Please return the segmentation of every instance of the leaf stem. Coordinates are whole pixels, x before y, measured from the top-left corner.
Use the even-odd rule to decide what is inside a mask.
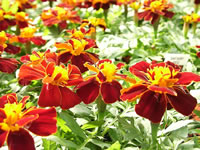
[[[151,147],[152,149],[156,149],[157,145],[157,135],[159,124],[160,123],[152,123],[151,121],[151,129],[152,139],[152,143]]]

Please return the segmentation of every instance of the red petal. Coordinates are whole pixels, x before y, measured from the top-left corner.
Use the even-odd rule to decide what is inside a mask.
[[[171,19],[174,15],[175,13],[169,11],[165,11],[165,15],[164,16]]]
[[[77,89],[77,93],[80,98],[82,98],[83,102],[86,104],[92,103],[97,98],[99,94],[99,90],[100,86],[98,82],[94,79],[96,78],[92,78],[88,80],[81,83],[76,87]]]
[[[45,69],[41,66],[35,66],[31,67],[27,65],[22,65],[19,72],[19,77],[20,79],[31,80],[37,80],[41,79],[45,77]]]
[[[62,62],[62,63],[66,63],[70,60],[72,56],[70,52],[65,52],[67,53],[64,53],[60,55],[59,55],[58,59],[59,63]]]
[[[136,70],[133,70],[130,72],[139,78],[143,80],[148,82],[149,79],[148,78],[144,72]]]
[[[144,85],[139,84],[135,84],[135,85],[129,88],[124,90],[124,92],[122,89],[122,94],[120,98],[123,100],[127,100],[132,101],[141,96],[147,89],[148,88]]]
[[[26,56],[21,56],[20,60],[23,64],[24,63],[30,62],[30,55],[24,55]]]
[[[6,103],[12,103],[16,102],[17,104],[17,98],[16,93],[11,93],[9,94],[3,95],[0,99],[0,108],[3,108]]]
[[[150,64],[144,61],[140,61],[142,62],[137,63],[129,68],[130,72],[133,72],[133,70],[144,71],[142,72],[147,72],[148,67],[149,69]]]
[[[18,37],[18,41],[21,43],[26,43],[30,41],[30,38],[28,38]]]
[[[43,45],[47,42],[41,38],[43,37],[37,36],[33,37],[32,36],[31,40],[34,44],[39,46],[42,45]]]
[[[167,95],[169,101],[173,108],[177,111],[184,115],[190,115],[194,109],[197,103],[197,100],[188,93],[185,93],[187,92],[179,88],[176,88],[177,96],[175,96]]]
[[[151,91],[147,91],[147,92],[143,94],[138,104],[136,104],[135,110],[137,114],[143,117],[148,119],[152,122],[155,123],[159,123],[161,120],[164,113],[166,109],[167,105],[164,94],[160,95],[162,94],[155,93]]]
[[[1,20],[3,21],[0,21],[0,31],[6,30],[8,28],[8,24],[5,20]]]
[[[160,17],[158,14],[154,14],[152,18],[151,24],[157,23],[155,22],[158,21]]]
[[[65,87],[59,87],[62,97],[61,108],[64,109],[68,109],[73,107],[81,102],[81,101],[80,97],[69,89]]]
[[[35,150],[34,141],[31,135],[25,130],[21,128],[19,131],[11,132],[10,131],[8,137],[7,142],[9,149],[10,150]]]
[[[25,116],[21,118],[21,119],[16,122],[16,124],[17,124],[22,127],[35,120],[38,118],[38,115],[32,115],[30,116]]]
[[[28,22],[24,21],[18,21],[18,25],[20,29],[23,28],[28,27]]]
[[[163,93],[168,94],[175,96],[177,95],[176,91],[174,89],[166,87],[162,87],[154,85],[150,85],[152,86],[148,86],[148,89],[155,92],[162,94],[165,94]]]
[[[20,47],[14,46],[10,44],[7,44],[7,47],[3,50],[6,51],[8,53],[15,54],[19,53],[21,49]]]
[[[122,88],[122,87],[117,81],[113,81],[111,82],[106,82],[102,83],[101,87],[101,91],[102,97],[105,103],[110,104],[116,102],[118,100],[120,100],[120,91]]]
[[[191,83],[193,81],[197,82],[200,81],[200,76],[191,72],[181,72],[177,74],[174,78],[179,78],[179,81],[175,84],[187,85]]]
[[[30,111],[25,115],[39,115],[39,117],[27,126],[27,129],[34,133],[35,134],[42,136],[47,136],[53,134],[57,131],[57,127],[56,125],[57,121],[56,118],[57,114],[55,108],[51,108],[49,109],[35,109],[31,111]]]
[[[12,58],[0,58],[0,71],[7,73],[12,73],[16,70],[19,63],[16,59]]]
[[[66,29],[67,27],[67,22],[65,21],[63,21],[58,24],[61,29]]]
[[[39,106],[44,107],[49,107],[54,106],[56,107],[61,105],[61,99],[62,99],[60,90],[58,86],[50,84],[43,84],[43,86],[39,97],[38,104]]]
[[[0,130],[0,146],[1,148],[4,144],[7,138],[9,132],[7,131]]]

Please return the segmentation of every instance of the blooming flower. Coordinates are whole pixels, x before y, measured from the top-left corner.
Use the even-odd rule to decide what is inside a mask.
[[[0,147],[2,147],[6,140],[9,150],[18,150],[20,149],[35,150],[34,141],[32,137],[29,133],[28,131],[40,136],[48,136],[55,133],[57,129],[56,124],[56,112],[55,108],[44,109],[33,107],[31,107],[27,109],[25,107],[26,102],[29,98],[29,96],[26,96],[19,102],[18,103],[17,98],[15,93],[11,93],[0,97],[0,130]]]
[[[14,19],[7,19],[5,16],[7,15],[12,16],[12,15],[6,12],[2,9],[0,7],[0,31],[2,31],[8,29],[9,26],[13,26],[17,24],[16,23]]]
[[[16,41],[17,41],[21,43],[29,43],[30,41],[34,43],[36,45],[43,45],[47,42],[44,40],[43,40],[41,36],[34,36],[35,33],[37,29],[36,28],[26,27],[22,29],[21,30],[20,34],[21,35],[17,36]]]
[[[72,86],[76,85],[81,82],[82,82],[82,79],[81,74],[79,70],[76,66],[70,64],[66,67],[63,65],[57,65],[53,60],[57,60],[52,57],[47,57],[38,53],[39,56],[36,55],[29,58],[31,59],[32,63],[23,64],[20,69],[19,76],[19,80],[24,80],[29,81],[34,80],[38,80],[42,79],[43,86],[40,94],[38,103],[40,107],[55,106],[59,106],[63,109],[68,109],[80,103],[81,99],[72,91],[68,88],[66,87],[68,86]],[[41,60],[42,57],[45,57],[45,59]],[[40,56],[40,61],[39,59]]]
[[[61,29],[65,29],[67,26],[67,21],[74,22],[74,23],[78,23],[80,22],[80,18],[81,17],[77,16],[77,12],[70,9],[59,7],[55,7],[54,9],[44,10],[41,15],[42,21],[43,21],[45,26],[51,26],[57,24],[58,24]]]
[[[136,1],[137,0],[117,0],[117,4],[120,5],[124,4],[127,5],[132,3]]]
[[[145,0],[144,5],[144,12],[142,12],[138,13],[138,15],[139,19],[143,19],[147,21],[151,21],[151,24],[153,24],[157,21],[159,20],[160,16],[163,16],[168,18],[172,18],[174,14],[173,12],[167,10],[173,8],[173,5],[172,4],[168,4],[168,0]]]
[[[200,0],[194,0],[194,2],[196,5],[200,4]]]
[[[180,68],[176,65],[171,62],[161,63],[156,63],[150,64],[146,62],[142,61],[142,62],[137,63],[130,68],[130,72],[141,79],[140,81],[129,88],[122,90],[121,100],[133,101],[140,97],[140,100],[138,104],[136,104],[135,110],[137,114],[148,119],[154,123],[159,123],[161,120],[163,115],[167,108],[173,108],[177,111],[184,115],[188,115],[191,114],[197,103],[196,99],[190,95],[186,88],[192,81],[200,81],[200,76],[190,72],[180,72]]]
[[[97,67],[92,66],[88,63],[85,63],[85,66],[90,70],[96,73],[97,74],[93,74],[90,76],[85,78],[84,82],[80,83],[75,89],[77,89],[77,93],[82,99],[85,104],[87,104],[91,103],[96,100],[99,95],[103,96],[102,97],[102,99],[105,103],[110,104],[115,102],[118,100],[120,100],[120,91],[122,88],[121,84],[115,79],[121,79],[121,78],[125,79],[127,77],[116,72],[124,65],[121,63],[117,64],[117,66],[113,64],[111,60],[105,59],[104,60],[100,60],[97,64]]]
[[[98,61],[98,57],[96,54],[89,52],[84,51],[90,48],[95,47],[96,47],[95,41],[91,39],[82,39],[80,40],[76,39],[72,39],[65,43],[57,43],[54,45],[58,48],[59,52],[59,61],[63,63],[67,63],[70,59],[72,64],[77,66],[80,70],[82,73],[88,70],[86,66],[85,68],[83,64],[86,62],[89,62],[93,64]]]
[[[111,3],[112,4],[116,4],[116,0],[86,0],[85,5],[88,6],[92,6],[94,9],[99,10],[101,8],[106,9],[104,10],[109,9]]]
[[[24,12],[18,12],[15,14],[16,24],[20,27],[18,28],[23,28],[28,27],[29,23],[29,21],[30,21],[32,20],[28,18],[28,14]]]
[[[17,3],[19,10],[19,11],[23,11],[23,10],[31,8],[35,8],[37,6],[32,4],[34,0],[14,0],[14,3]]]
[[[0,71],[7,73],[12,73],[16,70],[19,63],[16,59],[12,58],[2,58],[1,55],[3,52],[4,51],[8,53],[15,54],[19,53],[20,52],[20,48],[13,45],[9,43],[9,36],[11,36],[7,34],[3,31],[1,31],[0,34]]]

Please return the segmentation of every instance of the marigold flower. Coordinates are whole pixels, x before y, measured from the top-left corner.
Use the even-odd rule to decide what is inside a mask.
[[[156,63],[150,64],[144,61],[137,63],[129,68],[130,72],[142,80],[129,88],[121,90],[121,94],[122,92],[121,99],[124,100],[133,101],[140,97],[140,100],[138,104],[136,104],[135,110],[137,114],[143,117],[148,119],[154,123],[159,123],[161,120],[163,115],[167,108],[173,108],[180,113],[184,115],[190,115],[195,107],[197,103],[196,99],[190,95],[186,88],[192,81],[200,81],[200,76],[190,72],[180,72],[180,66],[176,65],[171,62],[161,63]]]
[[[15,93],[11,93],[0,97],[0,111],[1,115],[0,120],[0,134],[1,132],[0,141],[0,147],[2,147],[6,140],[9,150],[21,150],[19,149],[35,150],[34,141],[32,137],[29,133],[28,131],[40,136],[48,136],[55,133],[57,129],[56,124],[57,120],[56,119],[56,112],[55,108],[44,109],[33,107],[26,109],[25,108],[26,101],[29,99],[29,96],[25,96],[20,102],[17,101],[17,97]]]
[[[37,29],[36,28],[26,27],[22,29],[21,30],[19,37],[18,35],[16,40],[21,43],[29,43],[30,41],[34,43],[36,45],[43,45],[47,42],[44,40],[43,40],[41,36],[34,36],[35,33]]]
[[[104,10],[109,9],[110,5],[112,4],[116,4],[116,0],[86,0],[85,3],[85,5],[89,7],[90,6],[92,6],[94,9],[99,10],[101,8],[106,9]]]
[[[172,4],[168,4],[168,0],[145,0],[144,5],[144,10],[146,11],[138,13],[138,15],[139,19],[143,19],[147,21],[151,21],[151,24],[154,24],[158,19],[159,21],[160,16],[163,16],[168,18],[172,18],[174,14],[173,12],[167,10],[173,8],[173,5]]]
[[[194,2],[196,5],[200,4],[200,0],[194,0]]]
[[[65,29],[67,26],[67,22],[65,21],[70,21],[74,23],[78,23],[80,22],[80,18],[81,17],[77,16],[77,12],[76,11],[72,11],[72,10],[68,8],[56,7],[57,8],[46,10],[44,10],[41,15],[42,21],[43,21],[45,26],[51,26],[57,24],[58,24],[61,29]]]
[[[123,4],[127,5],[132,3],[136,1],[137,0],[117,0],[117,4],[119,5],[123,5]]]
[[[16,23],[14,19],[8,19],[4,17],[7,15],[11,15],[7,13],[2,9],[0,7],[0,31],[2,31],[8,29],[9,26],[13,26],[17,24]]]
[[[121,84],[115,79],[124,79],[127,77],[124,75],[118,74],[117,72],[123,65],[124,64],[120,63],[116,65],[113,64],[111,60],[105,59],[104,60],[100,60],[97,64],[97,67],[95,67],[89,64],[90,63],[85,63],[85,66],[91,71],[95,72],[97,74],[92,74],[92,75],[85,78],[84,81],[74,88],[77,89],[77,93],[82,99],[85,104],[93,103],[101,93],[102,99],[105,103],[110,104],[115,102],[118,100],[120,100],[120,91],[122,88]],[[135,82],[134,80],[131,81]]]
[[[28,27],[29,23],[29,21],[33,21],[32,20],[28,18],[28,14],[24,12],[17,12],[15,15],[16,20],[16,24],[20,27],[18,28],[23,28]]]
[[[35,62],[22,65],[20,69],[19,76],[19,80],[31,81],[32,80],[38,80],[42,79],[43,85],[39,98],[38,104],[42,107],[55,106],[59,106],[63,109],[68,109],[72,107],[73,107],[81,102],[81,100],[75,93],[70,90],[67,86],[72,86],[76,85],[81,82],[82,82],[82,79],[81,74],[79,70],[76,66],[70,64],[66,67],[63,65],[56,65],[56,62],[53,61],[57,59],[56,58],[50,57],[45,56],[47,61],[44,59],[39,63],[38,57],[44,57],[38,53],[39,56],[30,56],[31,61]],[[51,53],[48,54],[52,55]]]
[[[23,11],[23,10],[31,8],[35,8],[37,6],[32,4],[34,0],[14,0],[15,2],[13,3],[17,3],[18,7],[19,7],[19,11]]]
[[[96,44],[94,40],[90,39],[82,39],[80,40],[76,39],[72,39],[65,43],[56,43],[55,45],[57,48],[59,52],[58,54],[59,58],[59,62],[66,63],[67,63],[70,59],[72,64],[77,66],[80,70],[82,73],[88,70],[86,66],[85,68],[83,64],[86,62],[89,62],[93,64],[97,62],[98,61],[98,57],[96,54],[89,52],[84,51],[86,50],[93,47],[95,48],[96,46]]]

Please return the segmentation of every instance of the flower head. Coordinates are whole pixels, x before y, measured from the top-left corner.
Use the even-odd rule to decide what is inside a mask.
[[[19,74],[19,80],[27,82],[33,80],[40,80],[42,79],[43,86],[40,94],[38,104],[42,107],[55,106],[59,106],[63,109],[68,109],[80,103],[81,99],[72,91],[67,87],[76,85],[82,81],[81,73],[77,67],[69,64],[66,68],[64,65],[57,65],[56,62],[57,58],[56,60],[57,54],[53,55],[53,53],[45,53],[47,54],[42,54],[38,56],[37,55],[29,56],[29,60],[28,63],[21,66]]]
[[[28,14],[24,12],[18,12],[15,14],[16,24],[20,27],[18,28],[23,28],[28,27],[29,23],[29,21],[33,21],[32,20],[28,18]]]
[[[197,14],[195,13],[191,13],[193,14],[188,14],[184,16],[183,17],[184,22],[189,23],[189,24],[192,23],[196,23],[200,22],[200,16]]]
[[[120,100],[120,91],[122,88],[121,84],[116,80],[119,79],[126,79],[127,77],[123,75],[117,73],[117,72],[123,65],[124,64],[120,63],[116,65],[113,64],[111,60],[105,59],[106,60],[101,60],[97,63],[96,67],[89,64],[90,63],[85,63],[85,66],[91,71],[96,73],[89,76],[84,79],[84,82],[80,83],[76,88],[77,90],[77,94],[82,98],[84,103],[88,104],[93,102],[99,95],[101,95],[104,102],[108,104],[116,102],[118,100]],[[135,82],[134,80],[131,81]]]
[[[35,149],[34,142],[32,137],[29,133],[28,131],[41,136],[47,136],[55,133],[57,129],[56,124],[56,112],[55,108],[45,109],[43,109],[32,107],[25,109],[25,106],[26,102],[29,98],[29,96],[25,96],[19,103],[17,100],[17,98],[15,93],[11,93],[0,97],[1,102],[0,103],[1,108],[0,109],[1,116],[0,119],[0,130],[1,134],[0,141],[0,147],[7,141],[8,146],[10,150],[21,149]]]
[[[139,13],[138,15],[139,19],[143,19],[149,21],[151,21],[151,24],[154,24],[158,19],[159,21],[160,16],[163,16],[168,18],[172,18],[174,14],[173,12],[167,10],[173,8],[173,5],[172,4],[168,4],[168,0],[145,0],[144,3],[144,12]]]
[[[89,62],[93,64],[98,61],[98,57],[96,54],[88,52],[85,51],[90,48],[95,48],[96,46],[96,44],[94,40],[90,39],[76,39],[74,38],[65,43],[56,43],[55,45],[57,48],[59,52],[59,58],[60,62],[65,63],[67,63],[70,59],[72,64],[77,66],[80,70],[82,72],[84,72],[88,70],[87,68],[82,65],[86,62]]]
[[[9,26],[13,26],[16,25],[16,21],[14,19],[8,19],[4,16],[10,16],[12,18],[13,16],[13,14],[8,13],[10,12],[5,12],[4,10],[0,8],[0,31],[4,31],[8,29]]]
[[[136,1],[137,0],[117,0],[117,4],[120,5],[124,4],[127,5],[132,3]]]
[[[130,67],[130,72],[142,80],[131,87],[120,91],[122,92],[121,99],[124,100],[133,101],[140,97],[140,100],[135,109],[137,114],[150,120],[155,123],[160,122],[164,113],[167,108],[167,105],[184,115],[188,115],[192,112],[196,105],[196,99],[190,95],[186,88],[192,81],[200,81],[200,76],[193,73],[187,72],[180,72],[180,66],[176,65],[171,62],[161,63],[154,63],[150,64],[142,61]]]

